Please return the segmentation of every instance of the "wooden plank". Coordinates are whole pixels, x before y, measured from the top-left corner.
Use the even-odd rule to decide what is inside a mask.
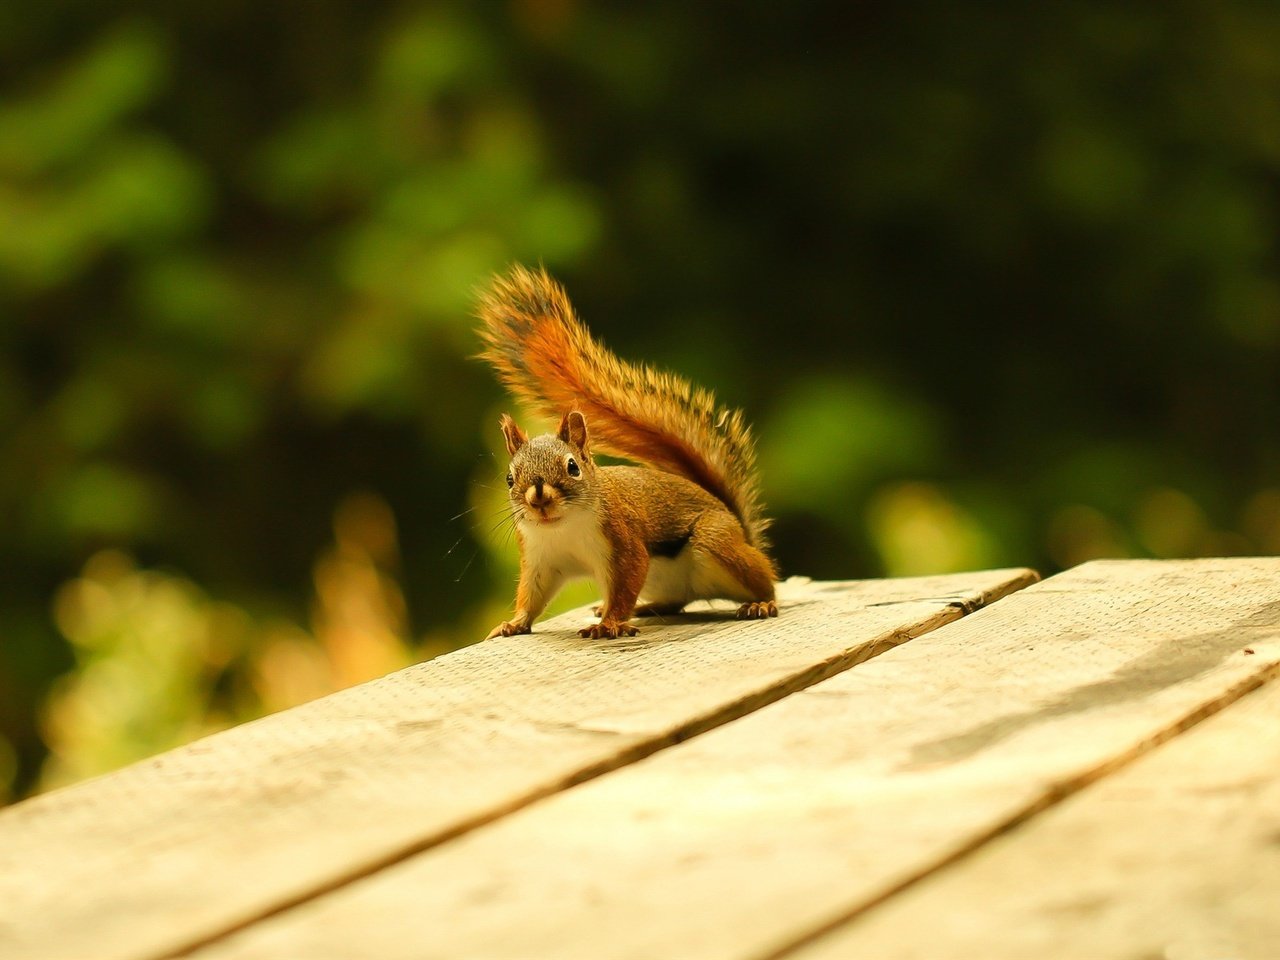
[[[196,954],[202,960],[291,956],[397,958],[738,958],[771,956],[876,902],[1258,684],[1280,664],[1279,559],[1194,562],[1097,562],[1056,577],[707,735],[527,808],[510,817],[239,933]]]
[[[434,844],[543,796],[736,717],[961,615],[1035,579],[1033,572],[1018,570],[887,581],[783,584],[783,617],[749,624],[707,612],[648,627],[637,637],[608,642],[581,640],[573,629],[586,618],[583,610],[547,623],[533,635],[486,642],[302,707],[234,729],[105,777],[0,811],[0,955],[9,960],[53,957],[138,958],[173,953]]]
[[[902,958],[981,957],[991,960],[1035,958],[1224,958],[1270,960],[1280,953],[1280,684],[1273,681],[1204,723],[967,858],[793,955],[794,960],[843,960],[850,957]]]

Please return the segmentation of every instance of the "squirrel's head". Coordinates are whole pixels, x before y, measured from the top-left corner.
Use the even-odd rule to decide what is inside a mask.
[[[529,438],[508,414],[502,414],[500,424],[511,459],[507,477],[513,511],[518,520],[533,524],[550,524],[563,518],[565,511],[592,497],[596,468],[589,451],[589,437],[585,418],[578,410],[564,414],[556,433]]]

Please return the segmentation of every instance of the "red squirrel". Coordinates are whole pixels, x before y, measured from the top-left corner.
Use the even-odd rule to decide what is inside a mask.
[[[511,462],[506,478],[520,553],[520,575],[513,616],[492,629],[489,637],[530,633],[534,622],[567,579],[591,577],[604,593],[598,622],[578,631],[585,638],[614,638],[639,632],[630,617],[676,614],[694,599],[722,598],[740,601],[739,619],[777,617],[774,564],[767,555],[752,436],[740,413],[718,406],[712,394],[676,376],[619,360],[592,336],[576,316],[562,287],[544,271],[517,267],[493,282],[478,305],[485,358],[519,400],[560,422],[556,433],[530,438],[508,414],[499,421]],[[596,450],[644,465],[598,466],[592,458]]]

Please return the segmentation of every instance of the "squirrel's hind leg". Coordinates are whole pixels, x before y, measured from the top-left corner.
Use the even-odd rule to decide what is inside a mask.
[[[747,543],[741,527],[728,512],[722,515],[705,516],[696,526],[689,546],[698,552],[694,585],[697,596],[709,598],[720,597],[742,601],[737,613],[738,619],[762,619],[778,616],[775,588],[775,573],[772,562],[761,550]]]
[[[745,602],[738,608],[737,619],[764,619],[778,616],[778,607],[775,600],[759,602]]]

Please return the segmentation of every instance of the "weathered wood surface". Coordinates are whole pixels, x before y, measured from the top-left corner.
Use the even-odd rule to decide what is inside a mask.
[[[1189,731],[944,871],[793,955],[794,960],[845,960],[852,957],[933,960],[942,957],[980,957],[990,960],[1034,958],[1170,958],[1174,960],[1273,960],[1280,955],[1280,682],[1273,681]]]
[[[1095,562],[1046,581],[716,731],[552,798],[197,951],[200,960],[294,956],[346,958],[738,958],[782,955],[987,841],[1256,687],[1280,666],[1280,559],[1158,563]],[[985,908],[985,893],[969,890],[971,902]],[[926,942],[931,920],[915,917]]]
[[[0,811],[0,958],[135,958],[167,956],[449,838],[548,794],[715,726],[949,621],[1036,579],[1029,571],[1011,570],[928,578],[782,586],[783,617],[745,625],[719,612],[647,627],[636,638],[607,642],[581,640],[572,629],[585,619],[582,611],[540,625],[535,635],[490,641],[206,739],[124,770]],[[420,891],[427,902],[441,891]]]

